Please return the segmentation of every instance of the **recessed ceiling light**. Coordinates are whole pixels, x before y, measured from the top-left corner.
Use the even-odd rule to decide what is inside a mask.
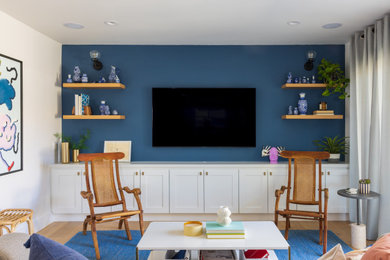
[[[70,23],[64,23],[63,25],[68,28],[73,29],[83,29],[84,27],[84,26],[80,24],[74,23],[68,22]]]
[[[118,22],[113,20],[109,20],[111,21],[105,21],[104,23],[109,26],[117,26],[118,24]]]
[[[340,23],[328,23],[330,24],[326,24],[322,26],[322,28],[327,29],[335,29],[340,27],[343,25]]]
[[[300,24],[300,21],[288,21],[287,24],[291,26],[296,26]]]

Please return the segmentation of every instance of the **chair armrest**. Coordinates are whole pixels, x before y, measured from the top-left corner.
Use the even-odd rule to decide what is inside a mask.
[[[129,187],[125,186],[126,187],[121,188],[128,193],[132,193],[136,195],[140,195],[141,194],[141,190],[138,188],[130,189]]]
[[[278,209],[280,197],[284,192],[287,188],[286,186],[282,186],[280,190],[275,190],[275,195],[276,199],[275,204],[275,211],[279,210]]]
[[[81,191],[80,193],[83,198],[88,200],[92,200],[93,198],[93,194],[90,192],[85,191]]]

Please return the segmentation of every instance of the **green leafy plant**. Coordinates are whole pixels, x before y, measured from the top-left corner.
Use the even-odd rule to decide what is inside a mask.
[[[71,137],[67,136],[65,136],[62,134],[57,133],[53,135],[58,139],[62,138],[62,142],[69,142],[70,144],[71,149],[76,150],[80,150],[89,148],[85,145],[85,143],[90,137],[90,131],[88,128],[86,134],[82,134],[78,142],[73,142]]]
[[[371,182],[371,180],[369,179],[360,179],[359,182],[359,184],[370,184]]]
[[[345,99],[345,97],[349,97],[348,92],[347,94],[346,89],[351,81],[345,77],[345,73],[341,68],[339,64],[331,62],[323,58],[318,68],[318,78],[323,81],[327,85],[325,91],[321,94],[324,96],[329,96],[333,94],[339,93],[339,99]]]
[[[323,139],[319,140],[315,140],[314,143],[320,150],[325,151],[326,151],[333,154],[337,154],[341,153],[342,154],[347,154],[348,150],[348,148],[347,137],[340,137],[340,138],[337,136],[333,137],[324,137]]]

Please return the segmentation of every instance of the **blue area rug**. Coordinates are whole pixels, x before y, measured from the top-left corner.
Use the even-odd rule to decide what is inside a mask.
[[[111,231],[97,231],[98,242],[101,258],[103,260],[136,259],[136,251],[135,249],[141,237],[140,231],[131,230],[132,240],[128,240],[126,234],[125,230],[113,230]],[[80,232],[70,239],[65,245],[75,250],[83,255],[89,259],[96,259],[95,254],[91,232],[88,231],[85,236]],[[139,251],[140,260],[147,260],[150,252],[148,251]]]
[[[313,260],[317,259],[322,256],[323,246],[318,244],[319,240],[319,230],[289,230],[289,237],[288,242],[291,247],[291,259],[308,260]],[[328,230],[327,246],[327,250],[329,250],[339,243],[340,243],[343,249],[344,253],[348,252],[353,250],[349,246],[332,232]],[[288,260],[288,250],[274,250],[279,260]],[[281,231],[283,234],[284,236],[284,231]]]
[[[127,240],[126,234],[124,230],[115,230],[111,231],[97,231],[99,247],[102,260],[129,259],[135,259],[135,249],[141,237],[140,232],[132,230],[131,233],[132,237],[131,241]],[[313,260],[319,258],[322,254],[322,245],[318,245],[319,234],[319,230],[290,230],[288,242],[291,247],[291,257],[295,260]],[[91,232],[87,232],[86,237],[80,231],[65,244],[65,245],[77,251],[89,259],[95,259],[95,252]],[[340,242],[345,253],[353,250],[332,232],[328,230],[328,250],[330,249]],[[288,259],[288,250],[276,250],[276,254],[280,260]],[[140,260],[147,260],[150,252],[148,251],[139,251]]]

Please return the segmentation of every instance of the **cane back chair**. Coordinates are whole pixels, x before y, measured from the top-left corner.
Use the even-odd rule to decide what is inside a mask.
[[[288,182],[287,186],[282,186],[280,190],[275,191],[276,200],[275,207],[275,224],[278,225],[278,215],[279,215],[286,219],[285,239],[288,239],[288,234],[290,226],[290,219],[300,219],[319,220],[319,244],[323,244],[323,253],[325,253],[327,249],[327,211],[329,194],[327,188],[323,189],[322,187],[321,168],[321,160],[328,159],[330,154],[327,152],[291,151],[281,151],[281,157],[288,159]],[[318,205],[318,210],[309,211],[307,210],[296,210],[290,208],[290,204],[297,205],[313,205],[316,209]],[[286,207],[283,211],[279,209],[279,201],[285,190],[287,190],[286,203]],[[316,166],[316,162],[318,159],[318,169]],[[292,173],[293,177],[293,185],[292,182]],[[317,179],[318,181],[318,185],[316,185]]]

